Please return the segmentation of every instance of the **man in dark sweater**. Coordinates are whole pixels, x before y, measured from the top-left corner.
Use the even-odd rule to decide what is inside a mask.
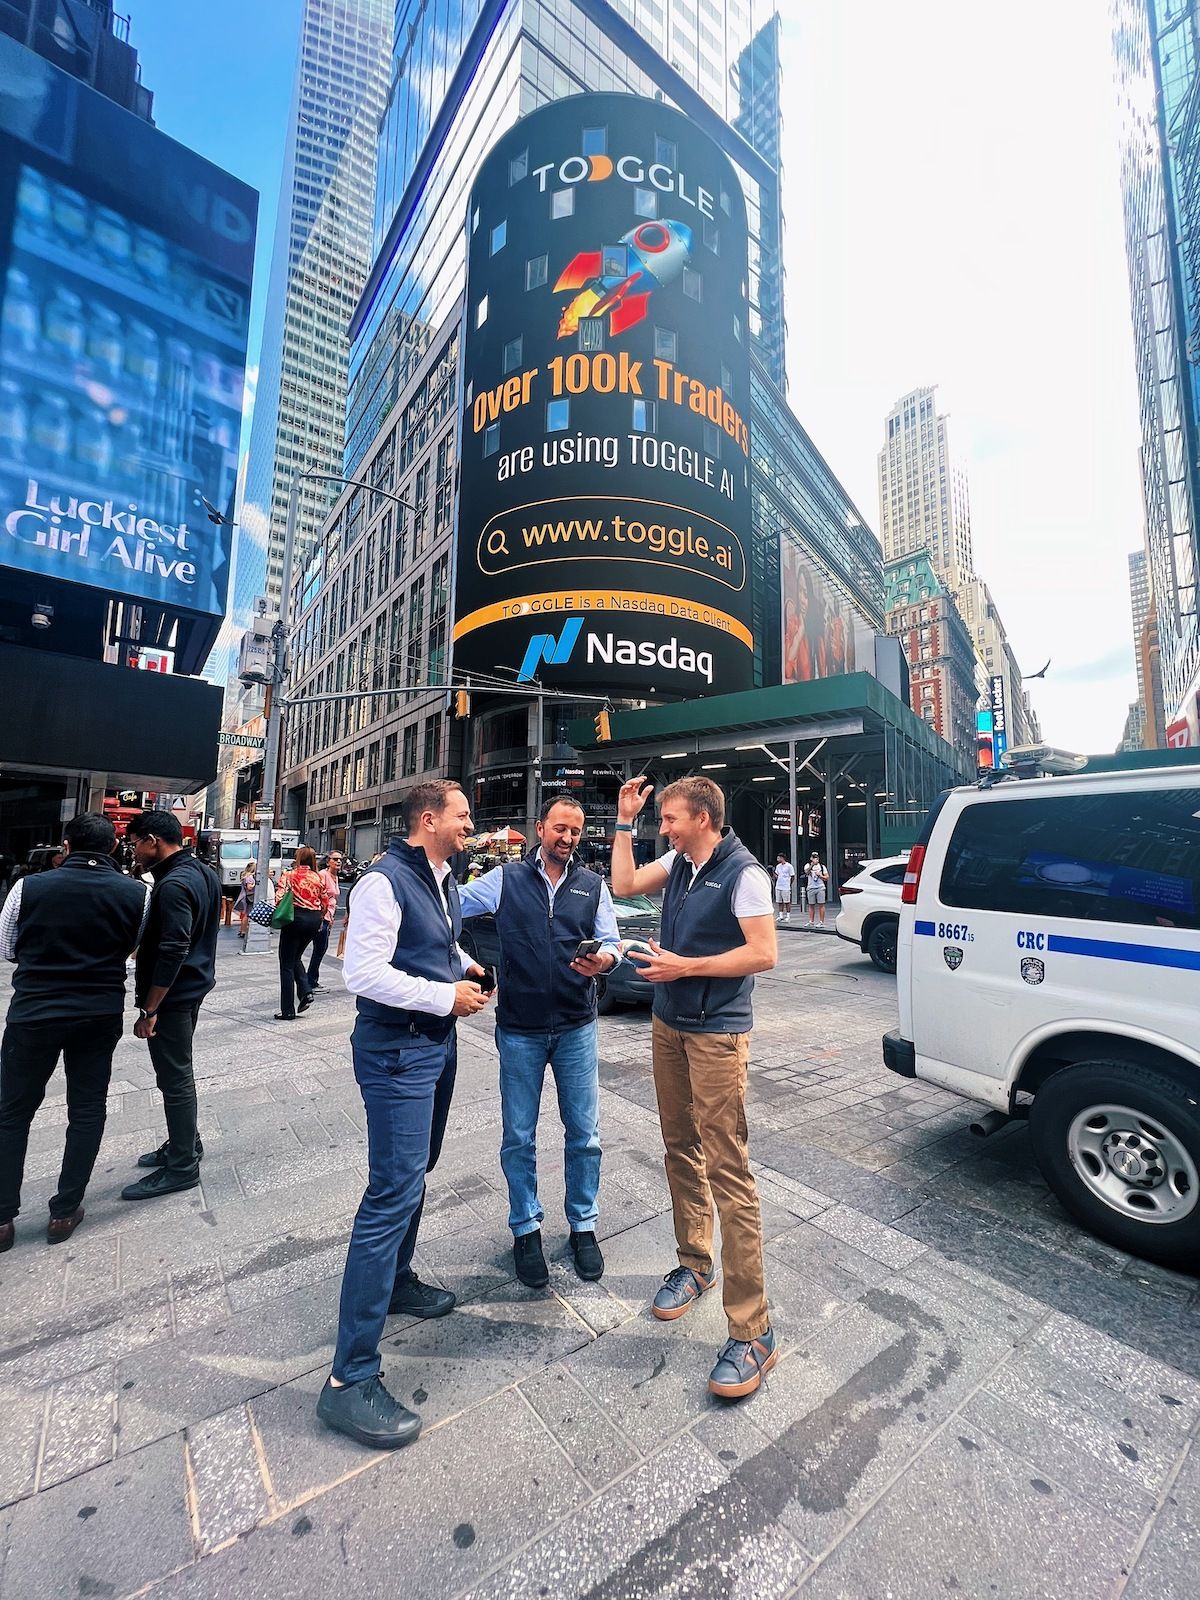
[[[82,1201],[101,1144],[113,1055],[122,1031],[126,961],[138,943],[147,917],[149,890],[120,874],[113,857],[116,835],[112,823],[101,815],[84,813],[67,822],[64,832],[66,857],[60,870],[23,877],[11,888],[0,914],[0,957],[16,963],[12,997],[0,1051],[0,1253],[13,1245],[29,1130],[61,1054],[66,1077],[68,1120],[63,1163],[57,1190],[49,1204],[48,1243],[66,1241],[84,1217]]]
[[[139,1156],[138,1166],[149,1169],[146,1176],[122,1189],[122,1199],[139,1200],[197,1187],[203,1147],[197,1131],[197,1102],[192,1061],[194,1033],[202,1001],[215,985],[216,944],[220,925],[221,893],[218,875],[184,846],[179,821],[166,811],[145,811],[132,819],[127,830],[139,868],[153,872],[154,883],[146,929],[136,957],[135,986],[139,1014],[134,1033],[147,1041],[166,1115],[167,1139],[158,1149]]]

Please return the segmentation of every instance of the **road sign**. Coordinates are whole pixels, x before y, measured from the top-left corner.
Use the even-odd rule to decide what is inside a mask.
[[[274,810],[272,806],[267,806],[260,804],[256,804],[253,809],[253,821],[257,824],[274,821]]]
[[[262,750],[265,746],[265,737],[234,732],[221,732],[218,736],[218,745],[224,747],[238,747]]]

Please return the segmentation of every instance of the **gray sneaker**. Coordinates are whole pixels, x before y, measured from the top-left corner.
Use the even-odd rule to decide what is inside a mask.
[[[729,1339],[719,1353],[717,1361],[710,1375],[708,1386],[712,1393],[726,1399],[741,1399],[759,1388],[762,1376],[772,1368],[778,1359],[778,1349],[773,1331],[769,1327],[761,1336],[753,1340],[743,1341]]]
[[[668,1273],[652,1304],[653,1315],[660,1320],[674,1320],[684,1315],[694,1301],[715,1284],[717,1275],[713,1272],[706,1276],[686,1267],[679,1266]]]
[[[416,1439],[421,1429],[421,1418],[398,1402],[384,1386],[382,1372],[367,1380],[335,1388],[327,1378],[317,1403],[317,1415],[326,1425],[371,1448],[392,1449],[407,1445]]]

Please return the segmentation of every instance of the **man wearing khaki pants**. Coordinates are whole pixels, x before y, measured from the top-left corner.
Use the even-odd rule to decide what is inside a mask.
[[[621,786],[612,859],[612,885],[617,895],[663,891],[661,942],[651,941],[652,956],[629,953],[655,987],[652,1033],[653,1067],[680,1265],[667,1274],[651,1308],[662,1321],[678,1318],[716,1281],[713,1258],[713,1202],[721,1219],[723,1296],[730,1334],[708,1379],[711,1392],[735,1400],[753,1392],[778,1356],[764,1286],[761,1211],[749,1161],[745,1101],[753,974],[776,966],[777,950],[771,879],[724,823],[725,803],[721,788],[707,777],[688,777],[671,784],[659,795],[660,831],[672,847],[658,861],[637,869],[634,863],[631,835],[654,786],[641,776]]]

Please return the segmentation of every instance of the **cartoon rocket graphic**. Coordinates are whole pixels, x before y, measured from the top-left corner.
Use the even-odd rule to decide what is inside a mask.
[[[558,277],[553,292],[577,291],[562,313],[557,336],[561,339],[577,332],[581,320],[609,316],[609,333],[615,336],[644,319],[652,292],[679,277],[691,256],[693,230],[680,222],[665,219],[645,221],[625,234],[616,246],[578,253]]]

